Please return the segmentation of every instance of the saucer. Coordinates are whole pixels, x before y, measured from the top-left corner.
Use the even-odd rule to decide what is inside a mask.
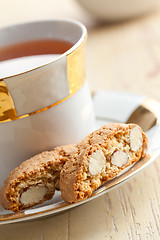
[[[141,171],[155,160],[160,154],[160,125],[157,124],[146,133],[149,139],[148,156],[142,159],[128,168],[116,177],[113,179],[105,183],[95,191],[91,197],[80,202],[71,204],[62,200],[59,192],[57,191],[52,199],[46,202],[28,210],[18,213],[14,213],[10,211],[4,209],[0,206],[0,224],[6,224],[18,222],[26,221],[57,214],[85,203],[91,201],[96,198],[110,191],[114,188],[127,181],[136,174]],[[107,123],[112,122],[125,122],[133,111],[145,100],[145,96],[134,95],[129,93],[115,92],[106,91],[102,91],[95,94],[93,98],[93,103],[95,111],[97,128]]]

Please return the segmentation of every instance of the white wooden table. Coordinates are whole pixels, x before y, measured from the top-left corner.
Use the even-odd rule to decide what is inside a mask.
[[[89,34],[86,55],[86,67],[89,84],[92,91],[104,89],[109,90],[128,91],[134,93],[144,94],[160,100],[160,11],[144,17],[127,22],[116,24],[98,24],[94,18],[90,16],[72,0],[29,0],[25,1],[21,0],[6,0],[0,2],[0,26],[4,26],[16,23],[40,19],[50,19],[59,17],[70,17],[81,21],[87,26]],[[137,176],[127,182],[104,196],[59,215],[34,221],[0,226],[0,240],[49,240],[53,239],[58,240],[81,240],[126,239],[160,239],[160,158]]]

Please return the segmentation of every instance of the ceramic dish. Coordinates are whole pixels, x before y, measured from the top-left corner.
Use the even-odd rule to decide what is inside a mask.
[[[160,125],[157,125],[150,129],[147,133],[150,142],[148,152],[148,157],[142,159],[138,162],[127,169],[125,171],[115,178],[102,185],[101,187],[97,189],[91,197],[83,201],[77,203],[71,204],[63,201],[60,196],[60,192],[56,192],[56,193],[53,199],[35,207],[31,209],[24,211],[20,213],[13,213],[4,209],[0,208],[0,224],[5,224],[31,220],[52,215],[57,214],[80,205],[92,200],[97,197],[110,191],[115,187],[118,186],[129,179],[142,170],[154,161],[160,154]],[[97,128],[108,122],[126,122],[128,117],[134,109],[144,101],[145,97],[141,96],[133,95],[125,93],[105,92],[101,92],[96,94],[94,98],[94,104],[97,121]]]
[[[134,0],[130,1],[126,0],[98,0],[100,1],[94,0],[77,0],[78,3],[85,9],[94,16],[100,20],[105,21],[115,21],[124,20],[139,16],[145,14],[154,10],[160,6],[160,4],[159,0]]]

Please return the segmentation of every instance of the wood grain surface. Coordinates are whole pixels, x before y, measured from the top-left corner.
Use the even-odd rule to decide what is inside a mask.
[[[16,0],[6,0],[1,3],[0,26],[4,26],[15,23],[40,19],[50,19],[58,17],[68,17],[77,19],[84,23],[88,29],[88,40],[86,52],[86,69],[91,91],[104,90],[108,90],[125,91],[150,96],[160,101],[160,10],[149,15],[145,16],[125,22],[110,24],[99,24],[93,17],[88,15],[83,9],[79,7],[76,1],[70,0],[33,0],[24,1]],[[34,221],[14,224],[0,226],[0,240],[53,240],[98,240],[111,239],[120,240],[131,239],[135,240],[152,239],[160,240],[160,157],[145,170],[135,177],[112,191],[99,198],[59,215]]]

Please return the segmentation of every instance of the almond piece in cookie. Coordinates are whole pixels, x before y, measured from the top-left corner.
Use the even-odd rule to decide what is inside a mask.
[[[3,186],[0,193],[0,199],[2,206],[6,209],[11,210],[15,212],[18,212],[22,210],[36,205],[52,198],[56,189],[59,189],[59,184],[60,172],[72,152],[77,151],[73,144],[64,146],[58,147],[51,151],[47,151],[37,155],[28,160],[24,162],[10,173]]]
[[[123,151],[119,150],[117,151],[115,151],[111,157],[111,163],[116,166],[121,167],[126,164],[127,164],[128,158],[129,160],[128,154]]]
[[[64,200],[70,202],[77,202],[81,200],[85,199],[91,196],[94,190],[95,190],[102,184],[106,182],[114,177],[127,167],[137,161],[146,154],[147,144],[148,141],[146,136],[143,132],[140,127],[134,124],[120,124],[108,124],[102,127],[96,131],[92,133],[84,139],[78,144],[76,146],[78,150],[78,155],[74,156],[74,155],[67,161],[62,170],[60,174],[60,185],[61,195]]]
[[[141,147],[143,142],[142,135],[142,134],[139,128],[135,126],[131,131],[130,136],[130,144],[132,151],[136,151]]]

